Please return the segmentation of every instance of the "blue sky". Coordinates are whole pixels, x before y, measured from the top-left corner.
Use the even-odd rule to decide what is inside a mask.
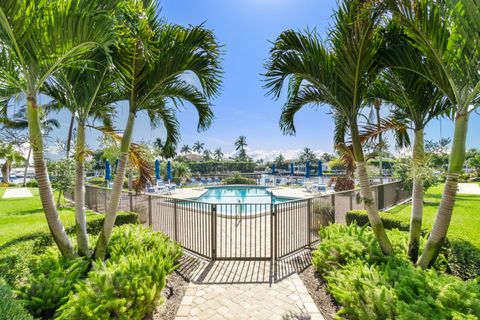
[[[246,135],[250,152],[267,157],[273,153],[282,152],[288,156],[296,153],[300,148],[309,147],[315,150],[329,152],[333,151],[332,135],[333,125],[327,106],[318,109],[306,108],[299,113],[296,119],[297,135],[293,137],[283,135],[279,129],[278,122],[283,100],[275,101],[265,95],[266,91],[262,87],[263,64],[267,58],[271,44],[282,31],[289,28],[299,30],[316,27],[321,34],[325,35],[329,25],[332,21],[331,17],[336,6],[336,0],[163,0],[161,4],[163,17],[170,22],[184,25],[205,23],[206,27],[213,29],[224,49],[223,64],[225,73],[222,94],[213,101],[214,105],[215,120],[208,132],[196,133],[197,117],[193,109],[187,105],[179,114],[182,131],[181,145],[186,144],[192,145],[197,140],[204,141],[208,149],[221,148],[226,153],[233,151],[233,141],[240,135]],[[151,130],[145,116],[138,116],[134,137],[136,141],[149,141],[165,136],[162,129]],[[479,147],[480,116],[474,114],[471,119],[467,147]],[[440,135],[440,121],[435,121],[426,129],[427,139],[438,139]],[[442,137],[452,136],[453,124],[448,120],[442,120]],[[123,128],[126,111],[124,107],[119,114],[119,127]],[[92,147],[98,146],[95,139],[90,137],[89,142]],[[64,125],[61,133],[66,131],[67,121],[63,121]]]

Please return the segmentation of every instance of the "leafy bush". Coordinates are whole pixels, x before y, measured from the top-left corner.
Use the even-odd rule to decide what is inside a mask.
[[[255,170],[256,163],[252,161],[238,161],[225,160],[221,161],[213,161],[191,162],[186,162],[190,168],[191,172],[196,173],[205,174],[209,173],[230,172],[238,171],[243,173],[248,172],[254,172]]]
[[[234,184],[251,185],[255,185],[256,183],[256,181],[254,179],[246,177],[243,177],[240,172],[235,172],[233,176],[229,177],[223,179],[222,183],[225,184]]]
[[[14,297],[10,288],[2,278],[0,278],[0,320],[33,320],[33,318],[24,308],[24,307],[20,301],[14,299]]]
[[[320,229],[320,226],[326,226],[334,222],[335,218],[335,211],[333,207],[331,205],[314,202],[312,208],[312,212],[314,216],[314,226],[312,226],[316,229]]]
[[[38,187],[38,183],[37,180],[33,179],[26,182],[26,187],[34,188]]]
[[[58,319],[142,319],[147,313],[151,312],[160,301],[161,297],[161,292],[166,283],[166,276],[175,270],[178,260],[182,253],[181,248],[178,244],[171,242],[167,236],[157,233],[138,225],[126,225],[114,229],[108,248],[108,258],[106,263],[94,262],[93,267],[85,281],[79,282],[76,286],[76,293],[70,296],[69,301],[58,310]]]
[[[354,223],[348,226],[332,225],[321,230],[321,242],[314,253],[312,261],[317,271],[322,273],[328,285],[328,289],[342,307],[337,315],[352,319],[477,319],[480,315],[480,285],[477,280],[469,280],[464,282],[456,277],[444,274],[432,269],[425,271],[412,265],[404,253],[407,245],[408,233],[397,230],[387,231],[394,248],[395,256],[386,257],[381,254],[378,243],[374,237],[371,228],[365,226],[359,227]]]
[[[358,227],[354,224],[349,226],[338,224],[334,224],[320,230],[319,232],[321,241],[317,248],[314,252],[312,258],[312,263],[319,272],[324,273],[343,265],[350,261],[360,258],[366,260],[370,260],[381,255],[380,249],[374,241],[374,237],[372,232],[368,232],[365,227]]]
[[[45,252],[46,248],[54,244],[53,239],[49,233],[40,233],[36,238],[33,247],[33,254],[41,254]],[[134,224],[138,223],[138,214],[134,213],[120,212],[117,215],[115,222],[115,225],[118,226],[126,224]],[[96,219],[87,222],[87,231],[89,235],[97,235],[101,232],[103,225],[103,219]],[[65,228],[68,235],[74,235],[76,231],[74,226]]]
[[[328,187],[334,184],[334,191],[337,192],[345,191],[354,189],[354,181],[351,177],[345,176],[335,176],[330,179],[328,183]]]
[[[348,225],[354,222],[359,226],[363,226],[369,224],[368,216],[366,210],[353,210],[346,213],[346,221]],[[389,218],[388,215],[392,215],[389,213],[381,212],[380,214],[383,224],[386,229],[398,229],[404,231],[408,231],[410,227],[409,228],[409,224],[398,220]]]
[[[74,289],[74,286],[85,273],[89,265],[89,261],[81,258],[75,259],[68,259],[62,256],[58,250],[51,249],[43,255],[36,257],[31,268],[31,275],[27,278],[27,283],[19,288],[18,293],[19,298],[25,303],[26,307],[33,316],[48,319],[54,315],[55,311],[67,301],[70,294]]]
[[[413,185],[413,181],[414,177],[421,177],[423,180],[424,193],[431,187],[437,185],[440,181],[434,173],[434,169],[430,166],[429,161],[424,161],[426,162],[420,164],[416,164],[411,157],[397,159],[397,161],[394,165],[394,176],[404,182],[403,187],[404,191],[412,191]]]

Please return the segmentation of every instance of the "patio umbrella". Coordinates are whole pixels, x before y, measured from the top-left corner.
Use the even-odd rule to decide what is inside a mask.
[[[309,179],[310,177],[310,161],[306,161],[305,172],[305,178]]]
[[[105,179],[106,181],[110,181],[111,179],[111,172],[110,163],[108,159],[105,162]]]
[[[155,161],[155,174],[156,180],[160,180],[161,179],[160,174],[160,162],[157,158]]]
[[[276,171],[276,167],[274,163],[272,166],[272,174],[275,175]]]
[[[290,164],[290,176],[293,176],[294,174],[294,164],[292,161]]]
[[[119,165],[119,160],[118,157],[115,161],[114,166],[114,173],[116,174],[117,173],[118,163]]]
[[[169,183],[171,179],[172,181],[172,171],[170,159],[167,163],[167,178],[169,181]]]
[[[323,175],[322,161],[319,160],[318,162],[318,166],[317,175],[318,177],[322,177]]]

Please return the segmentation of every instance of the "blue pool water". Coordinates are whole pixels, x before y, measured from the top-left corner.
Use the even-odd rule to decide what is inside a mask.
[[[259,204],[280,203],[294,200],[290,198],[280,198],[273,196],[271,192],[264,187],[246,186],[233,186],[229,187],[214,187],[207,189],[209,190],[196,200],[203,202],[219,204]]]

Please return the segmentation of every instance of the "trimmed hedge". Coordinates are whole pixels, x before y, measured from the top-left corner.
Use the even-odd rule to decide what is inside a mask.
[[[395,219],[389,218],[390,213],[380,212],[381,219],[385,228],[388,229],[398,229],[402,231],[409,231],[409,224]],[[347,224],[350,224],[355,221],[357,225],[362,226],[370,224],[367,215],[366,210],[353,210],[346,213],[346,220]]]
[[[48,233],[40,233],[36,238],[34,243],[33,252],[35,254],[39,254],[44,253],[46,248],[54,244],[52,236]],[[119,212],[115,221],[115,226],[120,226],[126,224],[138,224],[138,213],[123,212]],[[97,235],[101,232],[103,225],[103,219],[95,219],[87,222],[87,231],[89,235]],[[76,231],[75,226],[71,226],[65,229],[68,235],[74,235]]]
[[[198,173],[202,174],[220,172],[229,172],[238,171],[244,173],[250,172],[254,172],[256,164],[252,161],[213,161],[193,162],[189,161],[185,163],[189,166],[192,173]]]
[[[460,239],[447,239],[442,251],[442,252],[447,258],[447,266],[448,272],[461,278],[464,280],[473,279],[480,276],[480,250],[468,242]],[[389,217],[392,213],[380,212],[381,219],[385,228],[389,230],[396,229],[403,231],[409,231],[409,224]],[[347,224],[355,223],[360,226],[370,225],[367,214],[365,210],[354,210],[347,213],[346,218]],[[423,230],[422,234],[427,234],[428,230]]]

